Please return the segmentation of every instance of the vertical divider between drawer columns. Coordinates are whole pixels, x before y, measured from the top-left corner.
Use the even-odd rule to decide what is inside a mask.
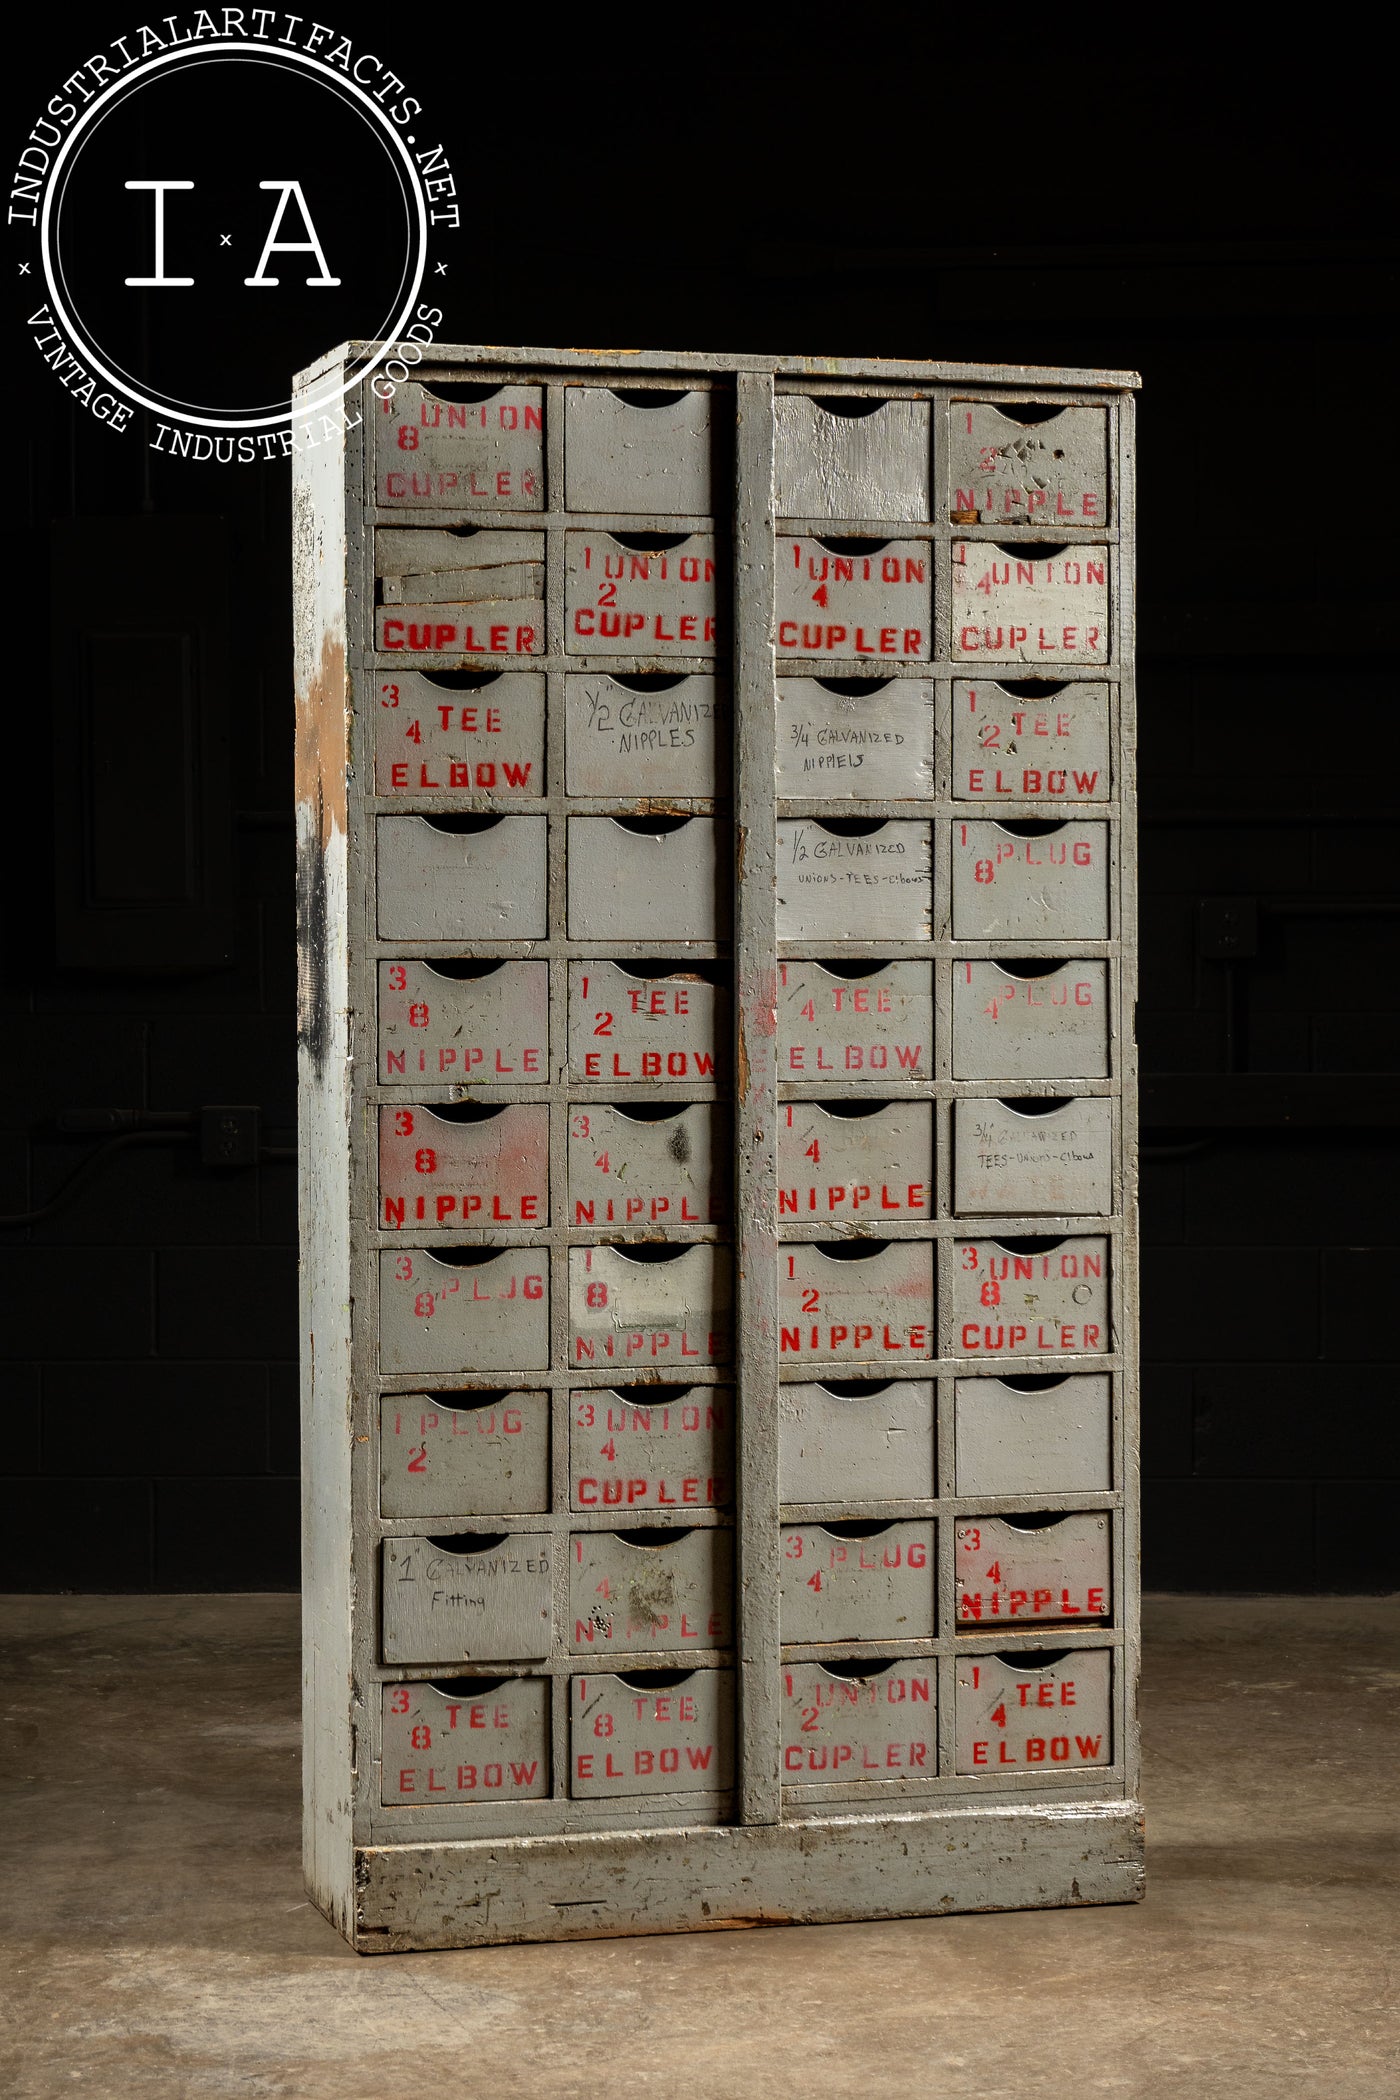
[[[773,397],[771,374],[737,373],[734,613],[735,825],[735,1264],[738,1419],[737,1461],[740,1819],[747,1824],[776,1822],[780,1811],[777,1408],[776,1061],[775,741]]]
[[[553,669],[547,674],[546,744],[549,875],[548,939],[543,949],[549,960],[549,1226],[545,1242],[550,1249],[551,1485],[551,1763],[554,1797],[566,1799],[570,1790],[569,1740],[571,1680],[567,1671],[570,1531],[569,1270],[567,1157],[569,1106],[567,1031],[567,817],[564,673]],[[547,385],[545,424],[546,460],[545,565],[546,647],[551,662],[562,660],[566,649],[564,593],[565,525],[565,388],[557,382]]]

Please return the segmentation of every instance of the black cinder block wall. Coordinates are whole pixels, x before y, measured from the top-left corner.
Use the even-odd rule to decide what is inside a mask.
[[[753,28],[741,55],[690,50],[682,74],[591,54],[534,82],[527,136],[511,95],[438,114],[459,163],[511,168],[510,188],[475,212],[463,282],[444,293],[447,339],[788,349],[1130,367],[1141,370],[1140,451],[1145,1550],[1147,1585],[1221,1591],[1393,1588],[1400,1464],[1389,1297],[1398,1260],[1393,1075],[1400,1033],[1395,814],[1400,748],[1392,678],[1396,533],[1389,444],[1395,257],[1381,226],[1386,131],[1361,110],[1334,130],[1326,78],[1155,62],[1149,74],[1096,61],[1057,88],[977,102],[932,28],[901,30],[900,78],[929,80],[922,107],[850,97],[840,69],[794,72],[789,37]],[[114,1111],[258,1107],[251,1165],[207,1165],[190,1124],[129,1135],[51,1217],[1,1234],[9,1518],[0,1531],[0,1584],[14,1589],[283,1588],[297,1581],[293,907],[288,473],[282,468],[205,469],[156,457],[78,417],[35,360],[22,376],[33,413],[12,417],[6,565],[25,612],[8,659],[9,810],[1,828],[5,1077],[0,1096],[0,1210],[39,1209],[104,1139],[88,1125]],[[65,593],[152,584],[132,527],[185,518],[224,536],[207,616],[227,625],[225,715],[194,725],[187,778],[161,781],[195,810],[212,885],[198,937],[175,929],[160,968],[118,946],[94,960],[71,876],[73,724],[62,708]],[[832,51],[853,33],[847,13],[817,11]],[[590,97],[607,122],[569,124],[567,96]],[[133,854],[143,854],[140,768],[133,773]],[[1078,149],[1056,151],[1057,125],[1073,122]]]

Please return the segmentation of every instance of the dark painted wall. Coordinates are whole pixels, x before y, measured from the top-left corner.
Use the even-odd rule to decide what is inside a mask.
[[[566,87],[472,29],[474,93],[465,97],[409,38],[398,61],[431,97],[460,171],[514,166],[508,186],[486,174],[443,332],[470,340],[802,349],[1138,367],[1141,398],[1142,724],[1146,1550],[1148,1584],[1223,1589],[1391,1587],[1397,1574],[1390,1509],[1400,1473],[1385,1306],[1396,1253],[1392,1071],[1399,1032],[1393,835],[1398,717],[1384,669],[1394,603],[1393,254],[1380,235],[1385,136],[1356,81],[1224,58],[1105,69],[1089,49],[1039,85],[1024,40],[959,56],[943,32],[895,17],[894,59],[857,63],[849,14],[819,10],[732,53],[678,40],[631,63],[581,50],[568,84],[596,113],[549,145]],[[37,1208],[97,1141],[53,1127],[65,1112],[247,1102],[263,1110],[257,1165],[212,1169],[188,1134],[119,1149],[52,1219],[3,1236],[9,1495],[0,1582],[10,1587],[280,1587],[296,1580],[294,1081],[287,473],[277,468],[206,471],[162,461],[71,416],[59,389],[21,348],[12,364],[7,565],[16,606],[7,683],[11,814],[0,828],[5,931],[2,1209]],[[233,841],[227,966],[157,975],[64,968],[61,864],[73,738],[48,698],[45,579],[52,520],[140,516],[147,495],[156,515],[220,513],[228,527],[230,758],[205,723],[208,842]],[[149,588],[138,540],[57,578],[60,659],[63,593],[87,589],[100,558]],[[1220,956],[1220,898],[1245,900],[1243,955]]]

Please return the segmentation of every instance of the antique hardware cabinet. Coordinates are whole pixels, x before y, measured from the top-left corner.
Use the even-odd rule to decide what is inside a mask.
[[[307,1876],[316,1902],[362,1952],[573,1936],[1130,1900],[1142,1892],[1138,1769],[1133,727],[1133,374],[929,363],[429,346],[406,383],[316,410],[349,352],[302,374],[295,478]]]

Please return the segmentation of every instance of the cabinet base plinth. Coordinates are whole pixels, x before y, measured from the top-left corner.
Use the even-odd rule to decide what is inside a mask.
[[[355,1947],[365,1954],[536,1941],[1131,1902],[1144,1894],[1143,1827],[1138,1803],[1114,1802],[824,1819],[787,1824],[371,1847],[356,1852]]]

